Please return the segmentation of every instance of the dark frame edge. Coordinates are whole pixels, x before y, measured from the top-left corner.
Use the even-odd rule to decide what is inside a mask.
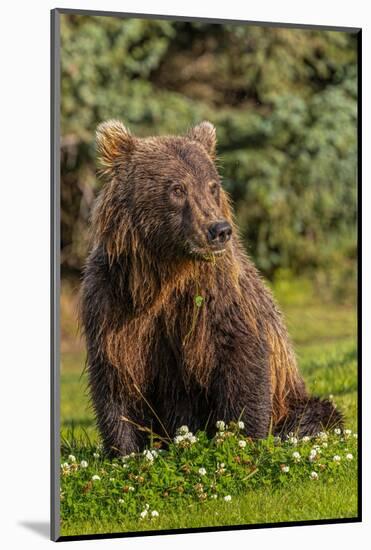
[[[107,17],[149,19],[168,20],[190,22],[194,21],[196,22],[222,24],[246,24],[254,26],[264,26],[308,30],[325,30],[337,32],[345,32],[356,33],[362,29],[355,27],[340,27],[327,25],[303,24],[296,23],[260,21],[213,18],[192,16],[171,15],[127,12],[106,11],[69,8],[57,8],[54,10],[61,14],[70,14]]]
[[[317,520],[308,520],[288,522],[270,523],[233,525],[195,528],[173,529],[125,532],[103,533],[79,535],[64,535],[59,537],[57,542],[65,542],[81,540],[90,540],[141,537],[145,537],[163,535],[188,534],[209,532],[232,531],[249,530],[275,528],[302,526],[330,525],[339,524],[360,523],[361,519],[358,516],[353,518],[341,518]]]
[[[358,516],[362,522],[363,505],[362,500],[362,448],[363,444],[362,435],[362,329],[362,231],[362,28],[357,31],[357,196],[357,212],[358,216],[357,221],[357,295],[357,413],[358,435],[359,433],[358,452]]]
[[[60,194],[60,154],[59,150],[60,132],[60,32],[60,23],[59,10],[54,8],[51,12],[50,43],[50,80],[51,91],[50,114],[51,179],[50,184],[51,212],[50,244],[51,262],[51,294],[50,298],[51,310],[51,324],[50,328],[51,344],[50,352],[51,356],[50,374],[51,384],[50,388],[51,398],[51,418],[50,429],[51,447],[50,466],[51,480],[50,503],[50,538],[54,541],[59,540],[60,510],[59,496],[60,492],[60,439],[59,435],[60,427],[59,356],[59,319],[60,309],[59,305],[60,285]]]

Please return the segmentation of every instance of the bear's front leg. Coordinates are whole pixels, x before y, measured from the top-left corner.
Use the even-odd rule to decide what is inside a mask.
[[[209,398],[212,403],[213,421],[223,420],[227,422],[239,420],[244,421],[244,430],[247,435],[253,438],[264,438],[268,435],[271,425],[272,398],[268,348],[258,335],[248,329],[236,314],[229,317],[224,317],[223,323],[216,327],[217,337],[216,361],[209,393]]]
[[[119,374],[118,370],[103,359],[92,361],[88,364],[89,382],[93,404],[96,415],[97,422],[106,454],[112,457],[117,456],[130,454],[132,452],[138,452],[142,447],[144,443],[144,436],[132,422],[143,424],[139,412],[129,405],[129,399],[126,398],[125,388]]]

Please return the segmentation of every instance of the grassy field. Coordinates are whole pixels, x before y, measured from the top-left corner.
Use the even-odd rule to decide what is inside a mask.
[[[61,379],[62,459],[64,465],[62,469],[61,534],[66,535],[90,533],[162,529],[353,517],[357,516],[357,498],[356,439],[352,436],[330,435],[328,440],[293,443],[268,441],[259,446],[249,442],[242,448],[238,446],[243,437],[235,432],[222,447],[211,441],[204,441],[202,433],[193,449],[173,449],[167,457],[165,452],[149,464],[143,457],[133,457],[125,464],[119,461],[110,462],[100,456],[99,439],[89,405],[83,368],[85,356],[82,342],[76,338],[75,307],[72,288],[64,285],[62,295],[62,354]],[[356,433],[357,420],[356,312],[354,306],[327,302],[307,282],[281,283],[273,289],[284,312],[304,376],[312,393],[325,397],[332,395],[335,402],[345,415],[347,428]],[[221,462],[226,463],[226,475],[211,479],[208,472]],[[308,460],[309,453],[316,444],[319,452],[315,461]],[[207,474],[200,478],[199,467],[206,465]],[[292,457],[296,451],[301,456],[297,463]],[[189,479],[184,473],[185,466],[190,466]],[[320,473],[318,479],[310,477],[313,471]],[[159,517],[150,515],[154,509],[159,512]],[[338,464],[332,458],[337,455],[341,456]],[[80,466],[84,459],[88,464],[85,469]],[[94,474],[101,479],[92,481]],[[223,500],[227,493],[232,499]],[[347,461],[348,454],[355,458]],[[284,474],[286,464],[290,469]],[[212,496],[213,490],[219,497]]]

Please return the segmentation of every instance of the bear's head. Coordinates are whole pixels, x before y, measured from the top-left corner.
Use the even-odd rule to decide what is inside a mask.
[[[111,255],[123,253],[129,242],[139,245],[160,259],[193,258],[197,260],[209,260],[224,253],[230,245],[232,230],[231,212],[227,196],[223,189],[215,163],[216,135],[214,126],[208,122],[203,122],[189,130],[184,136],[172,136],[139,138],[131,134],[121,122],[113,120],[100,124],[97,130],[97,147],[104,174],[107,180],[97,204],[94,217],[95,233],[99,240],[105,243]]]

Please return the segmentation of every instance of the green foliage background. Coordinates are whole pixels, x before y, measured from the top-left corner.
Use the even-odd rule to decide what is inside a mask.
[[[233,198],[237,221],[248,250],[264,274],[270,278],[300,274],[311,275],[318,283],[329,283],[334,292],[343,295],[353,288],[356,251],[357,69],[357,37],[351,33],[308,30],[265,28],[256,26],[196,23],[62,15],[61,141],[62,145],[62,267],[65,273],[79,272],[86,254],[88,218],[92,203],[101,183],[97,181],[94,136],[97,123],[112,117],[121,119],[139,136],[182,133],[191,125],[207,118],[216,125],[220,168],[225,187]]]

